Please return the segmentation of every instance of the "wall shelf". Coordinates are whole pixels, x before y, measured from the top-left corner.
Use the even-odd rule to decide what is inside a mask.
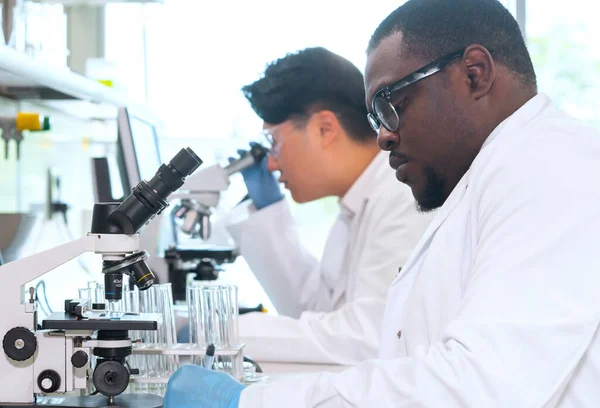
[[[157,126],[161,125],[156,115],[142,105],[132,103],[121,93],[111,88],[71,71],[66,67],[58,67],[45,64],[6,46],[0,45],[0,97],[7,98],[18,101],[27,101],[37,104],[46,105],[51,108],[60,110],[75,117],[88,117],[92,119],[115,119],[117,112],[114,108],[125,106],[138,117]]]

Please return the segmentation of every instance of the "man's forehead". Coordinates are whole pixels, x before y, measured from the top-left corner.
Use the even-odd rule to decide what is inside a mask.
[[[369,103],[375,92],[384,87],[390,85],[421,67],[422,63],[419,59],[410,54],[402,44],[403,34],[398,31],[383,39],[377,47],[371,51],[367,58],[367,62],[365,70],[365,85],[367,102]]]
[[[284,121],[284,122],[277,124],[272,124],[267,122],[263,122],[263,133],[267,134],[274,135],[278,133],[285,132],[287,128],[286,129],[286,124],[290,121]]]
[[[284,122],[278,124],[274,124],[266,122],[263,122],[263,130],[269,132],[275,131],[278,128],[282,127],[283,123],[284,124],[286,123]]]

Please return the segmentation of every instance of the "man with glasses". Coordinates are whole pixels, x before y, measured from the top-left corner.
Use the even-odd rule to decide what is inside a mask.
[[[261,78],[242,89],[254,112],[264,121],[264,132],[272,152],[262,163],[242,172],[251,199],[234,210],[229,229],[243,256],[273,302],[280,316],[253,313],[240,317],[240,338],[246,344],[245,353],[258,361],[349,364],[376,357],[380,342],[379,334],[387,290],[431,220],[431,216],[418,213],[409,188],[398,183],[389,171],[387,155],[378,148],[376,134],[368,124],[363,75],[351,62],[320,46],[290,54],[269,64]],[[300,241],[288,202],[283,197],[279,182],[287,188],[296,202],[304,203],[330,196],[339,197],[339,214],[329,233],[321,259],[313,257]],[[411,277],[406,277],[407,291]],[[279,180],[272,174],[279,171]]]
[[[378,134],[379,147],[389,152],[389,162],[399,180],[410,187],[422,210],[438,209],[432,223],[405,265],[405,273],[417,276],[406,303],[396,280],[390,289],[383,326],[380,359],[368,361],[340,373],[324,373],[245,388],[229,378],[187,366],[173,377],[166,396],[166,408],[193,375],[197,384],[212,383],[220,404],[205,403],[200,399],[180,407],[321,407],[522,407],[595,408],[600,400],[600,278],[599,269],[600,193],[600,134],[556,109],[548,97],[537,92],[535,71],[516,21],[497,0],[410,0],[387,17],[375,32],[369,45],[365,81],[369,118]]]

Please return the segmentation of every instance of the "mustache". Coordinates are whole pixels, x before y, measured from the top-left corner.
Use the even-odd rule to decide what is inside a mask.
[[[410,158],[406,155],[405,154],[393,151],[391,151],[390,154],[390,159],[392,158],[396,158],[400,159],[404,161],[408,161],[409,159]]]

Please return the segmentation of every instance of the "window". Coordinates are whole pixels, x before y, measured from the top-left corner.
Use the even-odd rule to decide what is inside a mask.
[[[586,0],[573,0],[567,3],[560,0],[527,0],[527,28],[528,46],[537,72],[539,91],[549,95],[558,106],[577,118],[587,122],[591,125],[600,128],[600,80],[600,48],[597,43],[600,36],[600,26],[597,22],[597,16],[600,6],[597,2],[590,2]]]

